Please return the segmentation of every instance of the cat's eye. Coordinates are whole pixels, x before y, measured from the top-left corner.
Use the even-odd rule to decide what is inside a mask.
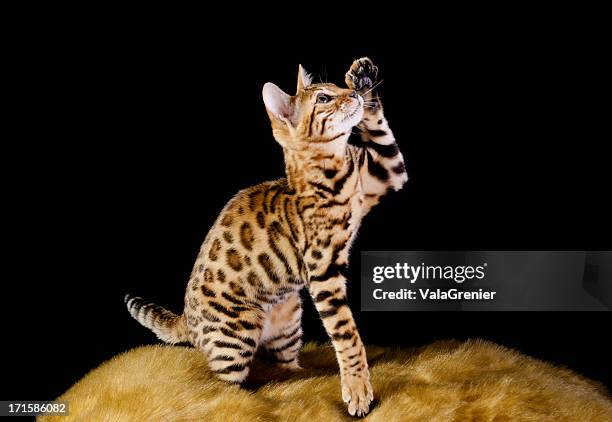
[[[321,93],[320,92],[317,96],[317,103],[327,103],[331,101],[331,96]]]

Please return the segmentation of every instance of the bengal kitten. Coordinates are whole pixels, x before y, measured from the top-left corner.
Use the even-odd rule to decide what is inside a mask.
[[[340,369],[342,394],[351,415],[363,416],[368,413],[373,396],[365,350],[347,302],[345,285],[350,246],[363,217],[389,191],[398,191],[408,179],[401,154],[383,113],[381,102],[375,90],[378,69],[367,57],[353,62],[345,77],[348,90],[329,83],[314,83],[300,65],[298,74],[297,93],[292,97],[270,82],[263,86],[263,98],[271,123],[274,137],[283,148],[287,178],[259,184],[241,191],[225,206],[202,245],[187,287],[184,312],[181,316],[136,297],[126,297],[127,306],[132,316],[166,343],[189,342],[204,352],[212,371],[222,380],[239,383],[246,379],[256,348],[263,347],[278,364],[289,369],[299,369],[298,355],[302,342],[300,289],[308,289],[335,349]],[[351,137],[354,126],[358,135]]]

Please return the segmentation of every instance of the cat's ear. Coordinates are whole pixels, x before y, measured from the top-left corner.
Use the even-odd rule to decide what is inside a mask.
[[[302,89],[309,86],[312,82],[312,77],[309,73],[305,71],[305,70],[300,63],[298,70],[298,74],[297,89],[298,92]]]
[[[270,115],[275,117],[280,120],[288,123],[293,114],[293,105],[291,101],[291,97],[273,83],[268,82],[263,86],[262,94],[264,103]]]

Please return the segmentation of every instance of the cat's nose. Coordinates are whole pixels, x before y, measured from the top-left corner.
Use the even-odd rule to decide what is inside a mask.
[[[358,95],[356,91],[354,89],[349,95],[350,98],[356,98],[354,99],[358,98]]]

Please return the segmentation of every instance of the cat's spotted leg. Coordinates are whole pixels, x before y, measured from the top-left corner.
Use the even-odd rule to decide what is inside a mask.
[[[346,298],[345,278],[340,273],[340,266],[332,259],[327,269],[320,275],[311,276],[309,290],[324,326],[333,344],[340,369],[342,398],[348,405],[348,410],[351,415],[363,416],[368,413],[370,404],[373,399],[373,394],[365,349],[360,337]]]
[[[301,369],[299,362],[298,357],[302,344],[302,329],[301,325],[302,309],[299,293],[294,293],[286,302],[272,306],[268,314],[269,318],[266,322],[262,341],[265,349],[278,366],[291,370],[297,370]]]
[[[261,337],[265,315],[264,310],[260,307],[239,302],[236,298],[226,294],[208,301],[208,306],[201,312],[203,323],[198,334],[193,343],[206,354],[210,369],[219,379],[230,382],[239,383],[245,380],[249,372],[250,366]]]
[[[361,133],[353,135],[348,142],[358,155],[362,155],[360,172],[364,194],[364,202],[367,210],[378,203],[379,199],[389,191],[397,191],[405,184],[408,178],[404,164],[403,158],[383,111],[382,103],[377,93],[378,75],[378,69],[369,58],[361,58],[353,62],[345,77],[345,81],[350,88],[355,89],[364,99],[364,116],[358,127]]]

